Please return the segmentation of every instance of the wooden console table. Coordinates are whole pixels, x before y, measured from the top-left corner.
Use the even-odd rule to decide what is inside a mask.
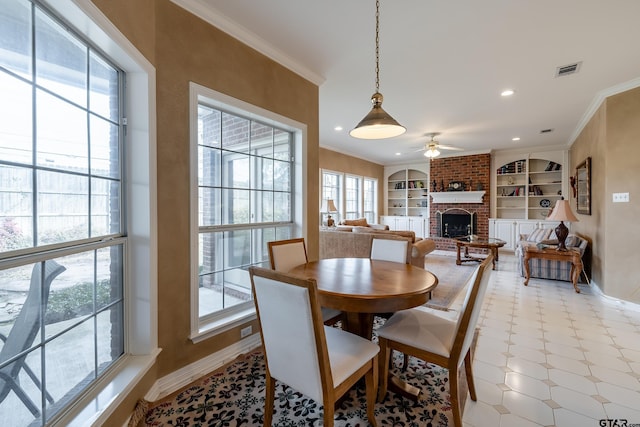
[[[523,285],[527,286],[530,278],[530,267],[529,260],[532,258],[542,259],[554,261],[562,261],[571,262],[572,265],[570,275],[576,293],[580,293],[577,283],[583,269],[583,265],[580,252],[576,250],[559,251],[554,248],[547,248],[539,249],[536,247],[525,247],[524,262],[526,277]]]

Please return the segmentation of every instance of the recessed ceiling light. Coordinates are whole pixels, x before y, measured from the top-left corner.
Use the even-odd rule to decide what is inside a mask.
[[[403,153],[398,152],[395,153],[396,156],[399,156]]]
[[[520,141],[520,137],[515,137],[511,139],[513,140],[511,141]]]
[[[333,129],[336,131],[342,131],[343,129],[343,127],[341,126],[337,126]]]
[[[513,95],[515,92],[515,91],[511,89],[508,89],[501,92],[501,96],[505,97]]]

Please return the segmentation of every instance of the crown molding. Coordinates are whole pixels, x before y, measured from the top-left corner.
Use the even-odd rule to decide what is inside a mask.
[[[596,94],[570,137],[568,143],[569,147],[573,144],[585,127],[602,104],[606,98],[638,87],[640,86],[640,77],[639,77],[603,90]]]
[[[216,10],[210,3],[208,4],[201,0],[170,0],[175,4],[204,20],[208,23],[226,33],[297,74],[319,86],[326,81],[324,77],[318,74],[296,61],[249,30],[228,18]]]

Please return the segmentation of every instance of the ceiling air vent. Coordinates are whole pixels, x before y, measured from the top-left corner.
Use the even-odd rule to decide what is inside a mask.
[[[559,77],[568,75],[573,74],[578,72],[582,63],[583,62],[578,62],[571,64],[557,67],[555,77]]]
[[[542,134],[550,133],[553,132],[553,129],[551,128],[547,129],[543,129],[539,132]]]

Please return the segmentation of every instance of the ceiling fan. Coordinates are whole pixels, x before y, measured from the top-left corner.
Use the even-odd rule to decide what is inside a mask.
[[[426,136],[428,136],[432,139],[429,142],[425,143],[425,147],[419,150],[420,151],[424,150],[424,156],[430,158],[437,157],[440,153],[439,149],[447,150],[460,151],[464,150],[461,148],[445,145],[440,144],[435,138],[437,136],[441,134],[438,132],[434,132],[432,133],[427,133]]]

